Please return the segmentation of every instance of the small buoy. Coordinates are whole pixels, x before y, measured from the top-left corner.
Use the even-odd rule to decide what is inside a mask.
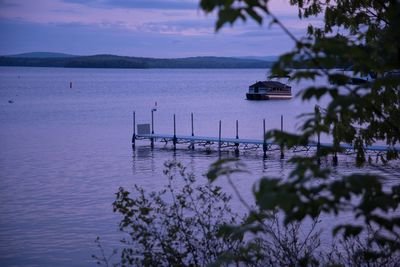
[[[70,82],[70,88],[72,88],[72,82]]]
[[[8,103],[14,103],[14,101],[12,100],[8,100]]]

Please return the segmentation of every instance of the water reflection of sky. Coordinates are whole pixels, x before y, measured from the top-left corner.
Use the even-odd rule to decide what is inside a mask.
[[[18,265],[41,266],[87,266],[96,248],[93,242],[99,234],[109,246],[120,239],[117,228],[119,216],[113,214],[111,205],[120,186],[129,187],[138,184],[149,189],[158,189],[167,182],[163,174],[164,162],[168,160],[178,160],[201,179],[210,164],[220,157],[217,152],[208,152],[202,149],[188,151],[185,146],[180,146],[175,152],[158,144],[151,151],[148,141],[140,141],[133,152],[131,146],[132,122],[132,110],[136,110],[138,122],[149,122],[151,109],[157,100],[158,106],[155,116],[156,133],[172,132],[172,115],[176,112],[178,133],[190,134],[190,112],[195,113],[195,133],[199,135],[218,135],[218,120],[223,120],[223,136],[231,137],[235,136],[235,119],[239,120],[239,134],[241,138],[260,138],[262,134],[262,119],[267,118],[267,129],[279,127],[280,114],[285,115],[285,129],[295,129],[296,118],[300,113],[312,110],[315,103],[302,103],[298,100],[261,102],[245,101],[244,96],[250,83],[264,78],[265,70],[111,70],[31,68],[0,68],[0,262],[2,266]],[[252,173],[232,177],[246,199],[252,202],[251,187],[263,175],[285,177],[290,171],[290,165],[271,152],[264,161],[261,151],[242,152],[240,157]],[[341,157],[337,171],[344,174],[358,171],[352,157]],[[221,179],[219,183],[231,193],[231,188]],[[294,94],[305,84],[293,85]],[[244,209],[236,200],[233,204],[239,211]],[[376,168],[369,167],[361,171],[378,172]],[[69,88],[69,81],[74,82],[74,88]],[[15,103],[9,104],[8,99],[14,99]],[[222,156],[235,156],[224,152]]]

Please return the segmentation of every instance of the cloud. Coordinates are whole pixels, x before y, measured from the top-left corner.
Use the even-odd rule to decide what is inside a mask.
[[[245,23],[239,21],[232,27],[226,26],[216,34],[214,28],[216,18],[214,14],[206,15],[197,8],[198,0],[97,0],[0,0],[0,34],[5,37],[1,43],[0,51],[28,52],[33,51],[55,51],[76,54],[101,53],[108,53],[156,57],[165,57],[208,55],[238,56],[243,55],[270,55],[285,51],[293,45],[278,26],[267,27],[268,18],[262,28],[250,20]],[[304,31],[307,23],[301,22],[296,18],[297,11],[292,8],[288,9],[277,0],[274,9],[277,16],[297,35]]]
[[[234,35],[234,31],[225,33],[193,35],[187,34],[160,34],[154,31],[129,31],[122,27],[112,27],[74,23],[60,23],[54,24],[30,23],[14,20],[0,20],[0,35],[8,37],[0,39],[0,54],[15,54],[25,52],[38,51],[61,52],[80,55],[101,54],[111,54],[146,57],[158,57],[162,58],[170,57],[205,56],[244,56],[253,55],[257,56],[270,55],[275,55],[290,49],[294,44],[283,35],[277,35],[272,37],[264,36],[255,36],[251,38],[246,38]],[[192,22],[185,22],[190,29]],[[189,32],[191,30],[183,30]]]
[[[78,24],[104,28],[109,28],[124,29],[133,32],[150,32],[159,34],[192,36],[196,35],[213,34],[213,21],[212,17],[206,17],[201,13],[196,10],[192,10],[174,9],[170,10],[164,9],[120,8],[116,3],[125,1],[120,0],[115,2],[108,0],[99,1],[97,0],[89,0],[85,1],[79,0],[58,0],[38,0],[34,1],[12,0],[7,0],[19,4],[18,7],[10,7],[0,10],[0,18],[23,21],[33,23],[51,24],[55,25]],[[150,3],[168,3],[174,3],[178,1],[166,0],[168,1],[129,1],[137,6],[144,6],[144,2],[148,3],[147,7],[154,6]],[[108,5],[112,2],[115,8],[101,8],[95,7],[93,3],[97,4]],[[195,3],[191,1],[181,1],[184,3]]]
[[[171,23],[175,21],[200,18],[199,14],[194,10],[178,10],[152,9],[102,8],[98,8],[87,4],[89,1],[75,0],[71,0],[76,3],[68,3],[64,1],[50,0],[38,0],[34,1],[16,0],[8,0],[8,3],[13,3],[18,5],[0,9],[0,18],[9,19],[18,19],[29,22],[36,23],[78,23],[91,25],[96,24],[102,25],[106,24],[111,25],[115,23],[119,26],[123,25],[127,28],[133,30],[140,28],[143,24],[150,23]],[[81,4],[82,1],[86,4]]]
[[[16,3],[14,3],[8,0],[0,0],[0,8],[13,7],[17,7],[20,6]]]
[[[19,0],[0,0],[5,3],[11,4],[16,4],[0,10],[0,18],[15,19],[35,23],[43,23],[62,24],[73,23],[91,25],[96,25],[109,28],[111,27],[124,28],[131,31],[138,31],[153,32],[161,34],[173,34],[192,35],[213,34],[215,22],[215,13],[208,16],[194,7],[198,4],[198,0],[86,0],[37,0],[33,1]],[[284,9],[279,1],[273,1],[275,8],[284,21],[291,28],[298,28],[305,29],[307,25],[303,23],[299,23],[298,19],[295,20],[294,9]],[[245,24],[240,22],[236,23],[233,29],[228,26],[223,28],[221,32],[226,33],[239,34],[249,31],[258,31],[259,29],[250,29],[256,24],[249,21]]]
[[[182,19],[182,20],[162,22],[152,22],[141,24],[137,31],[150,32],[164,34],[188,36],[209,35],[214,34],[213,25],[213,21],[205,19]]]
[[[198,1],[194,0],[149,0],[133,0],[135,1],[129,0],[63,0],[64,2],[85,5],[93,7],[102,8],[118,8],[141,9],[159,9],[174,10],[178,9],[179,10],[198,9]]]

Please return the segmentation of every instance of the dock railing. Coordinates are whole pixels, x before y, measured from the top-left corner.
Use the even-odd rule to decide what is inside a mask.
[[[222,136],[222,120],[219,121],[218,137],[206,136],[196,136],[194,133],[194,114],[191,112],[191,135],[178,135],[176,129],[176,115],[173,113],[173,134],[158,134],[154,133],[154,121],[152,116],[151,128],[149,124],[140,124],[136,125],[136,113],[133,111],[133,126],[132,147],[135,148],[137,140],[149,140],[151,148],[154,148],[154,142],[158,141],[165,144],[172,143],[173,150],[177,150],[177,144],[188,145],[188,148],[193,150],[196,146],[211,149],[216,146],[219,151],[232,149],[237,155],[242,150],[253,150],[262,149],[264,156],[266,156],[267,152],[280,151],[280,158],[285,159],[285,148],[283,144],[279,144],[267,141],[265,134],[266,132],[266,119],[262,121],[263,126],[262,139],[249,139],[239,138],[239,121],[236,119],[236,134],[235,138],[226,138]],[[303,146],[296,146],[291,148],[291,152],[307,152],[315,149],[319,155],[319,150],[323,148],[328,148],[332,149],[334,147],[333,143],[322,143],[320,139],[320,132],[317,135],[317,141],[313,141]],[[365,151],[380,153],[384,153],[390,151],[395,151],[400,152],[400,147],[393,147],[381,145],[371,145],[364,148]],[[351,144],[340,144],[340,149],[343,154],[351,154],[355,153],[354,148]],[[284,132],[284,115],[280,116],[280,130]],[[337,160],[336,152],[333,161]]]

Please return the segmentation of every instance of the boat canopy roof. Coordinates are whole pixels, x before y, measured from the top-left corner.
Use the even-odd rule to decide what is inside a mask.
[[[271,75],[266,77],[269,79],[284,78],[290,79],[291,77],[288,75]]]
[[[268,87],[279,88],[283,88],[288,87],[288,86],[284,84],[277,81],[259,81],[255,83],[249,86],[252,87]]]

